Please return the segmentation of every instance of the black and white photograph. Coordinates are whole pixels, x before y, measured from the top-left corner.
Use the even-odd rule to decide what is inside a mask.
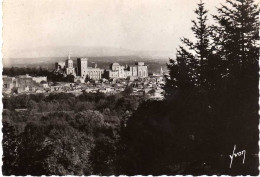
[[[2,162],[1,172],[3,176],[38,176],[47,175],[64,176],[68,175],[79,176],[117,176],[122,175],[133,176],[137,175],[150,176],[218,175],[239,176],[244,175],[259,176],[259,46],[259,21],[260,0],[2,0],[2,95],[2,137]]]

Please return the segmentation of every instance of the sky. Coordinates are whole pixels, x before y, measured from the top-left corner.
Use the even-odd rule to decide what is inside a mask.
[[[25,51],[34,48],[68,46],[75,46],[98,47],[102,46],[109,47],[122,48],[137,51],[175,51],[180,42],[180,36],[191,37],[191,20],[195,18],[194,11],[199,0],[5,0],[3,4],[3,51],[4,57],[23,57],[16,51]],[[216,12],[215,7],[224,2],[224,0],[203,0],[207,9],[212,14]]]

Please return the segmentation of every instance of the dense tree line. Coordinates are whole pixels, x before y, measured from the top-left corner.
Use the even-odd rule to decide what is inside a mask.
[[[9,68],[3,68],[3,73],[1,74],[6,75],[12,77],[23,75],[29,74],[28,75],[36,77],[39,76],[46,76],[48,80],[48,81],[59,82],[74,82],[74,76],[72,75],[65,76],[62,74],[58,72],[54,72],[54,71],[43,68],[24,68],[13,67]]]
[[[208,12],[204,7],[204,3],[199,3],[195,12],[197,16],[196,20],[192,21],[192,30],[195,36],[195,41],[185,38],[181,39],[182,44],[177,50],[176,60],[171,59],[168,64],[169,76],[165,76],[167,81],[165,87],[165,101],[146,101],[143,97],[129,96],[133,89],[128,86],[122,94],[107,96],[101,93],[93,94],[84,93],[78,96],[63,93],[46,95],[41,94],[31,95],[22,95],[2,99],[5,110],[3,114],[3,173],[7,175],[13,174],[18,175],[30,174],[35,175],[68,175],[87,175],[91,174],[106,175],[120,174],[133,175],[170,175],[185,174],[200,175],[205,174],[254,175],[258,175],[258,133],[258,78],[259,39],[258,32],[258,17],[259,9],[253,0],[227,0],[226,4],[221,5],[217,14],[213,16],[215,23],[211,25],[208,22]],[[235,144],[237,148],[236,152],[246,150],[245,164],[242,157],[233,158],[232,168],[230,168],[230,158]],[[23,112],[16,112],[17,109],[27,109]]]
[[[3,75],[7,75],[12,77],[16,76],[30,74],[28,75],[35,76],[48,76],[51,72],[48,70],[44,68],[23,68],[15,67],[11,67],[9,68],[3,68]]]
[[[78,96],[67,93],[61,93],[57,94],[51,94],[47,96],[43,94],[20,95],[3,98],[4,109],[3,116],[3,146],[4,152],[3,159],[4,163],[3,167],[3,173],[7,175],[13,174],[18,175],[24,175],[28,174],[35,175],[50,175],[52,174],[61,175],[72,174],[70,175],[111,174],[115,173],[115,169],[112,163],[115,156],[115,145],[118,140],[118,133],[120,128],[126,121],[129,116],[138,106],[138,104],[142,102],[144,98],[121,94],[107,96],[101,93],[94,94],[88,93],[84,93]]]

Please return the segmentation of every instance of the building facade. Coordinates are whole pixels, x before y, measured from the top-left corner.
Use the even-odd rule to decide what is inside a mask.
[[[77,75],[83,77],[85,77],[87,73],[86,72],[86,71],[88,67],[88,59],[86,58],[78,58],[77,61]]]
[[[76,70],[73,65],[73,61],[70,57],[70,54],[69,54],[67,59],[64,63],[64,61],[56,62],[55,65],[55,71],[61,73],[65,74],[66,75],[72,75],[76,76]]]
[[[95,80],[98,80],[102,78],[104,71],[103,69],[97,68],[97,66],[96,64],[94,68],[92,67],[88,67],[88,59],[86,58],[78,58],[77,61],[77,75],[81,77]]]
[[[71,57],[69,56],[65,63],[66,71],[66,75],[74,75],[75,77],[75,68],[73,66],[73,60],[69,58]]]
[[[144,64],[144,62],[136,62],[134,66],[130,66],[126,65],[125,66],[121,65],[118,63],[113,63],[110,65],[110,69],[106,69],[106,70],[99,68],[98,69],[96,64],[95,63],[95,67],[89,67],[88,64],[88,59],[86,58],[78,58],[77,61],[77,68],[74,68],[73,64],[73,60],[70,59],[69,55],[68,58],[65,62],[59,62],[55,63],[55,71],[61,73],[65,75],[72,75],[77,76],[76,80],[80,80],[88,78],[89,79],[98,80],[103,78],[110,79],[129,78],[127,77],[138,78],[144,78],[148,77],[148,69],[147,65]]]
[[[117,63],[113,63],[110,67],[110,69],[105,70],[104,75],[105,78],[110,79],[126,78],[130,77],[143,78],[148,77],[148,69],[147,65],[144,64],[144,62],[137,62],[134,66],[130,66],[126,65],[124,66]]]
[[[33,91],[31,92],[38,90],[43,89],[43,83],[44,85],[47,80],[47,77],[35,77],[29,76],[28,74],[26,75],[22,75],[14,77],[4,76],[3,77],[3,93],[11,93],[12,91],[12,89],[16,89],[18,93]]]

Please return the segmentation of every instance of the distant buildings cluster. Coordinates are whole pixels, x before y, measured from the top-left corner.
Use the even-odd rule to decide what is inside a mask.
[[[117,63],[115,63],[111,64],[110,69],[106,70],[105,70],[104,74],[104,78],[110,79],[125,78],[129,77],[140,78],[144,78],[148,77],[148,68],[145,64],[144,66],[144,62],[137,62],[135,66],[127,66],[129,65],[122,66]]]
[[[119,79],[134,78],[132,79],[140,78],[144,78],[148,77],[148,69],[147,65],[144,64],[144,62],[138,62],[133,66],[124,65],[126,66],[119,65],[119,63],[113,63],[111,64],[109,69],[105,69],[97,68],[97,64],[95,64],[95,67],[89,67],[88,64],[88,59],[86,58],[78,58],[77,61],[77,65],[75,68],[73,65],[73,61],[70,57],[70,55],[69,55],[66,61],[58,62],[55,63],[55,72],[57,72],[66,75],[71,75],[75,76],[75,80],[80,80],[78,81],[84,82],[86,78],[94,80],[98,80],[103,78],[110,79]]]
[[[22,75],[14,77],[7,76],[3,76],[3,90],[4,96],[7,96],[21,94],[26,94],[43,93],[45,94],[62,92],[71,93],[78,95],[84,92],[91,93],[95,93],[116,94],[124,91],[126,87],[133,87],[131,95],[147,95],[151,99],[164,99],[162,86],[165,84],[164,73],[161,67],[161,73],[154,73],[148,76],[148,69],[144,62],[137,62],[134,66],[125,65],[121,65],[118,63],[112,63],[108,69],[102,69],[97,67],[97,64],[93,67],[88,67],[88,58],[77,58],[77,67],[73,67],[73,60],[68,56],[67,60],[63,62],[59,62],[55,63],[55,68],[54,72],[66,75],[74,75],[74,81],[65,82],[63,81],[57,81],[53,82],[48,80],[46,76],[42,77],[37,77],[26,75]],[[91,80],[86,80],[87,77]]]
[[[146,95],[151,99],[164,99],[162,87],[165,83],[164,79],[162,75],[158,74],[159,75],[151,75],[145,78],[138,78],[132,81],[127,79],[111,80],[104,79],[98,80],[94,80],[83,83],[59,82],[53,82],[47,81],[47,77],[35,77],[27,75],[22,75],[14,77],[3,76],[3,90],[4,96],[7,96],[21,94],[29,94],[42,93],[46,94],[53,93],[59,93],[63,92],[68,93],[72,93],[78,95],[84,92],[91,93],[102,93],[111,95],[112,94],[116,94],[124,91],[127,86],[131,86],[133,89],[131,95],[135,95],[139,96]]]
[[[18,93],[25,92],[34,92],[39,93],[44,92],[44,88],[47,87],[48,87],[47,78],[46,76],[40,77],[34,77],[27,75],[20,75],[22,76],[13,77],[3,76],[3,93],[9,93],[14,92]],[[14,90],[15,89],[17,90]]]

